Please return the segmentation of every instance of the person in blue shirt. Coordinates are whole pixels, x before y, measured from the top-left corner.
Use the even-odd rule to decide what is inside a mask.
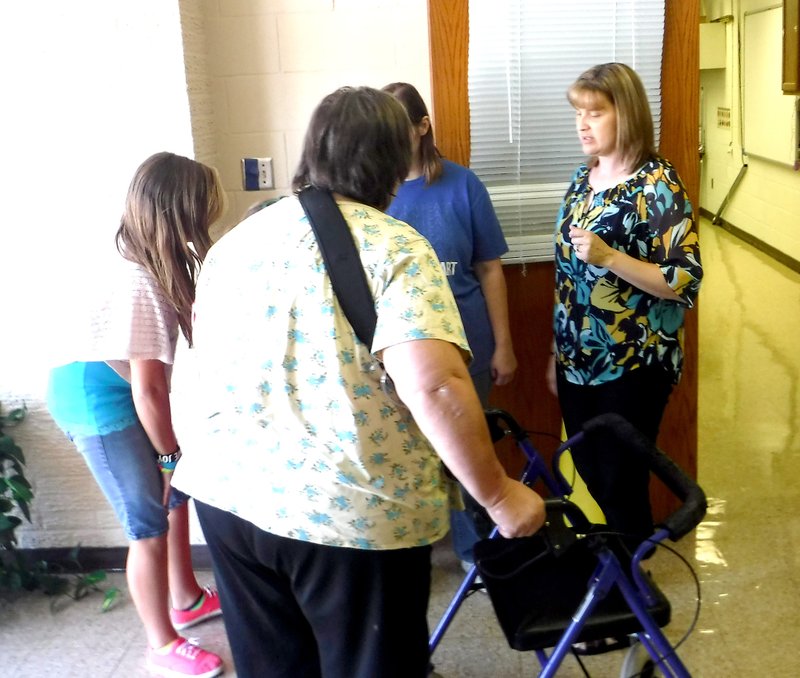
[[[411,225],[431,243],[447,276],[457,304],[474,358],[470,366],[470,374],[482,404],[486,409],[492,384],[505,385],[513,379],[517,366],[510,333],[506,284],[500,258],[508,248],[486,188],[471,170],[443,158],[435,145],[433,129],[425,102],[414,85],[398,81],[382,88],[402,103],[412,123],[412,160],[410,171],[386,212]],[[487,536],[490,525],[485,522],[481,512],[468,495],[464,497],[467,511],[453,513],[451,517],[454,547],[463,563],[473,562],[472,547],[478,538]]]

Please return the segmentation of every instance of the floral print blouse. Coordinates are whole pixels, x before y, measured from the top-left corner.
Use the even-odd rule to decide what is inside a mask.
[[[431,544],[448,533],[451,489],[439,458],[407,410],[400,407],[382,391],[377,360],[386,348],[412,340],[433,339],[452,343],[468,361],[470,354],[459,313],[442,267],[430,244],[408,225],[370,207],[347,200],[338,203],[356,241],[376,307],[377,319],[372,350],[357,339],[336,299],[314,235],[297,197],[287,197],[249,217],[225,235],[209,252],[199,278],[194,309],[194,347],[176,360],[173,418],[184,455],[174,474],[173,485],[200,501],[232,513],[273,534],[324,545],[365,549],[399,549]]]
[[[648,161],[628,180],[590,197],[589,169],[585,164],[578,168],[566,193],[558,218],[555,242],[555,293],[554,328],[557,361],[566,379],[578,385],[595,385],[611,381],[640,366],[660,365],[671,374],[674,384],[679,381],[683,359],[681,343],[685,308],[692,306],[699,290],[702,274],[698,236],[687,193],[674,167],[661,157]],[[604,268],[586,263],[576,257],[569,238],[570,226],[587,229],[597,234],[606,244],[638,259],[658,264],[666,281],[684,303],[662,299],[641,290]]]

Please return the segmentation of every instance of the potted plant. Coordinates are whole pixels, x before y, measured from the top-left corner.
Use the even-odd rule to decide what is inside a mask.
[[[53,597],[53,604],[62,595],[76,600],[84,597],[93,591],[102,591],[99,584],[105,580],[107,574],[101,570],[81,574],[78,558],[79,548],[73,549],[68,559],[76,573],[67,575],[63,566],[56,566],[43,560],[32,562],[17,547],[16,529],[21,525],[24,519],[31,523],[30,504],[34,496],[31,484],[25,476],[25,458],[22,450],[5,430],[18,424],[26,417],[26,408],[20,407],[11,410],[5,415],[0,407],[0,596],[39,589]],[[118,588],[112,587],[104,591],[102,608],[105,612],[111,607],[119,592]]]

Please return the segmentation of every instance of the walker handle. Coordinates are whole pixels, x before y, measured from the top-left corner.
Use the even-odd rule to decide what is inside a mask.
[[[504,438],[507,434],[511,434],[518,443],[527,437],[527,432],[507,411],[497,408],[490,408],[485,410],[485,416],[492,440],[495,443]]]
[[[528,436],[528,432],[507,411],[497,408],[490,408],[485,410],[485,416],[493,443],[496,443],[508,435],[512,436],[518,447],[524,454],[527,460],[527,464],[520,480],[531,487],[535,481],[541,480],[553,496],[559,497],[570,495],[573,490],[559,468],[558,460],[564,449],[563,445],[553,453],[550,468],[545,462],[543,457],[535,447]]]
[[[682,503],[680,507],[659,524],[667,530],[672,541],[678,540],[693,530],[702,520],[706,513],[707,503],[705,494],[700,486],[692,479],[670,458],[622,416],[614,413],[608,413],[597,416],[584,424],[583,429],[587,437],[610,435],[623,451],[645,457],[649,468]]]

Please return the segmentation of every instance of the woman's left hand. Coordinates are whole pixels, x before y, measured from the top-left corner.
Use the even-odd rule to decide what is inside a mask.
[[[614,252],[597,234],[587,230],[574,227],[570,227],[569,236],[577,258],[588,264],[607,267],[609,255]]]
[[[493,383],[499,386],[506,385],[512,381],[516,372],[518,364],[513,349],[509,346],[505,346],[497,345],[491,360],[491,372]]]

